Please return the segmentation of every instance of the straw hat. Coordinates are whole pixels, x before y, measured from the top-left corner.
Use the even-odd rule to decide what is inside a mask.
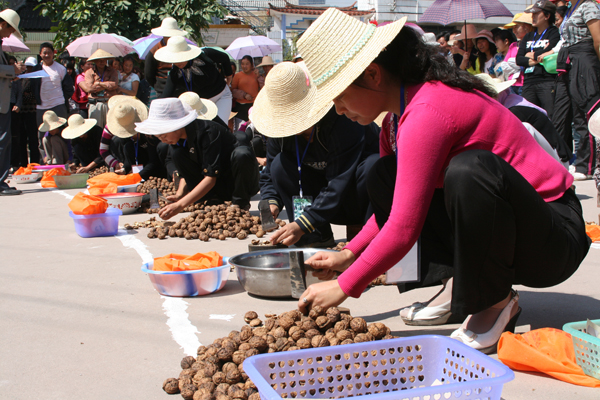
[[[184,107],[183,103],[177,98],[164,98],[154,100],[151,104],[148,118],[144,121],[140,123],[136,123],[136,131],[150,135],[161,135],[166,133],[175,131],[188,125],[197,119],[197,113],[194,109]]]
[[[229,119],[230,120],[235,117],[238,113],[236,112],[232,112],[234,111],[230,112]]]
[[[106,51],[102,49],[97,49],[87,60],[87,61],[91,61],[99,59],[105,59],[116,58],[115,56]]]
[[[151,32],[156,35],[166,37],[188,36],[188,32],[179,28],[176,20],[172,17],[168,17],[163,19],[160,27],[152,29]]]
[[[134,98],[132,96],[124,95],[114,95],[109,98],[107,105],[109,109],[114,107],[116,104],[117,103],[123,100],[130,99]]]
[[[134,136],[136,133],[135,123],[143,121],[148,118],[148,109],[141,101],[131,97],[121,100],[113,104],[113,107],[109,108],[107,115],[107,126],[109,131],[115,136],[122,138],[128,138]]]
[[[406,21],[406,16],[393,23],[377,28],[372,24],[362,22],[334,8],[329,8],[309,27],[298,42],[298,49],[318,89],[317,97],[313,111],[319,112],[358,78],[369,65],[379,54],[398,34]]]
[[[202,51],[199,47],[188,44],[183,36],[177,36],[169,39],[166,46],[159,49],[155,52],[154,57],[156,60],[167,63],[176,63],[188,61],[193,59],[200,55]]]
[[[218,113],[218,109],[215,103],[207,99],[201,99],[197,93],[188,91],[181,94],[179,98],[184,105],[186,104],[196,111],[198,115],[197,119],[212,120]]]
[[[261,61],[261,62],[257,67],[267,66],[271,65],[272,66],[278,64],[274,62],[274,60],[269,56],[264,56]]]
[[[489,31],[484,29],[484,30],[479,31],[472,39],[473,42],[476,46],[476,42],[478,38],[483,38],[487,39],[490,43],[495,44],[492,33]]]
[[[597,109],[591,116],[589,119],[588,124],[588,128],[590,133],[597,138],[600,139],[600,111],[599,113]]]
[[[331,100],[325,106],[311,112],[317,97],[317,88],[304,67],[304,63],[283,62],[274,67],[265,79],[265,85],[255,99],[252,113],[249,118],[260,133],[268,137],[285,137],[294,135],[307,129],[319,122],[332,106]]]
[[[497,78],[492,78],[490,75],[483,73],[479,74],[474,75],[480,79],[484,81],[484,83],[498,94],[511,87],[516,81],[516,79],[509,80],[507,81],[503,81]]]
[[[15,29],[15,32],[13,33],[17,38],[22,39],[22,35],[20,32],[18,28],[20,22],[20,18],[19,16],[14,10],[10,9],[6,9],[0,12],[0,19],[4,20],[6,22],[12,27]]]
[[[47,132],[58,128],[64,125],[67,121],[67,119],[56,116],[58,115],[54,111],[48,110],[43,115],[43,123],[39,126],[38,130],[41,132]]]
[[[32,67],[37,65],[37,59],[34,57],[29,57],[25,60],[24,65],[27,66],[32,66]]]
[[[68,120],[68,126],[64,129],[62,133],[62,137],[66,139],[74,139],[84,134],[89,131],[92,127],[96,125],[97,121],[96,119],[84,119],[80,114],[75,114],[70,116]]]
[[[463,25],[461,29],[461,33],[455,36],[453,40],[465,40],[465,36],[467,40],[470,39],[474,38],[477,34],[476,27],[472,24],[465,24],[467,25]]]

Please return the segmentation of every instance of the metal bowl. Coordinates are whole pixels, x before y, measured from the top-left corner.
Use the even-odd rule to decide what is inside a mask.
[[[235,268],[238,280],[247,292],[251,294],[263,297],[276,298],[286,298],[291,297],[290,272],[289,261],[289,252],[303,250],[305,260],[320,251],[334,251],[312,248],[301,249],[297,248],[291,249],[283,249],[244,253],[236,256],[229,259],[229,263]],[[321,282],[317,278],[308,273],[306,279],[308,286],[314,283]]]

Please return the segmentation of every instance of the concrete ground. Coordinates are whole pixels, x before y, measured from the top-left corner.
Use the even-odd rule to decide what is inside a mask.
[[[22,196],[0,198],[0,399],[89,400],[124,399],[169,399],[160,386],[166,378],[179,376],[181,357],[194,353],[199,343],[206,344],[244,326],[243,314],[252,309],[261,315],[286,311],[296,308],[294,300],[275,301],[248,296],[232,272],[224,289],[212,295],[193,298],[170,298],[159,295],[141,269],[142,260],[174,252],[185,254],[215,250],[228,257],[245,252],[250,239],[202,242],[170,238],[166,240],[147,239],[145,229],[133,234],[122,232],[116,237],[82,239],[75,232],[66,204],[79,190],[60,191],[42,189],[38,183],[18,185],[24,192]],[[519,287],[523,312],[518,322],[518,331],[549,327],[561,328],[564,323],[600,317],[600,257],[600,245],[595,245],[575,275],[562,285],[542,290]],[[399,294],[394,286],[370,288],[360,299],[349,299],[343,305],[349,308],[354,316],[362,316],[369,322],[379,321],[388,325],[397,336],[432,334],[449,335],[458,325],[425,328],[405,326],[398,315],[400,308],[413,302],[426,300],[436,292],[435,287]],[[503,399],[599,399],[599,390],[571,385],[542,375],[517,372],[515,380],[504,385]],[[576,183],[577,192],[584,205],[586,220],[599,222],[595,188],[592,181]],[[120,225],[146,220],[149,216],[144,213],[121,217]],[[336,239],[343,239],[346,231],[341,227],[335,227]]]

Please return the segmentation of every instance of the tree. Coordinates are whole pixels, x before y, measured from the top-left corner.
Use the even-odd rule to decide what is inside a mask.
[[[177,20],[180,28],[188,30],[190,39],[202,44],[201,32],[206,30],[213,17],[223,18],[225,10],[217,0],[139,0],[130,2],[126,0],[39,0],[40,4],[35,8],[40,10],[42,15],[48,17],[59,25],[52,28],[51,32],[57,33],[54,43],[57,48],[61,50],[78,37],[94,33],[116,33],[132,40],[149,35],[151,29],[159,26],[163,18],[170,16]]]

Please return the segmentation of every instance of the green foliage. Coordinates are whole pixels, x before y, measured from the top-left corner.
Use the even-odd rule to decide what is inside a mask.
[[[94,33],[116,33],[132,40],[149,35],[151,29],[160,26],[162,19],[171,16],[177,20],[180,28],[187,30],[191,39],[201,44],[201,32],[207,30],[213,16],[222,18],[225,10],[216,0],[67,0],[39,0],[40,4],[35,8],[40,10],[42,15],[50,18],[59,24],[50,30],[57,33],[54,44],[57,49],[62,49],[78,37]]]

